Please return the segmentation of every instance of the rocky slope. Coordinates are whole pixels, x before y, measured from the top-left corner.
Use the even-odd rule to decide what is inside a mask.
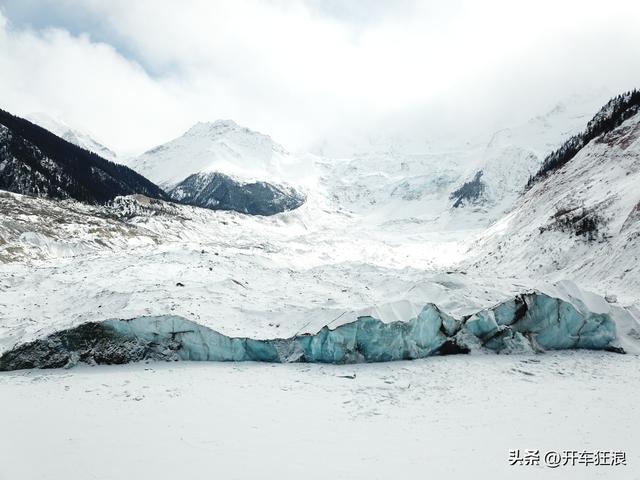
[[[304,203],[305,197],[290,187],[274,185],[266,182],[257,182],[243,183],[221,173],[215,172],[211,173],[200,173],[191,175],[177,185],[168,192],[172,200],[182,203],[217,210],[230,210],[253,215],[272,215],[297,208]]]

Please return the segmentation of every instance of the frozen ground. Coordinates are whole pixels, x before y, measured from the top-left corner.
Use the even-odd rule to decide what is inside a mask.
[[[450,356],[417,361],[346,366],[190,363],[139,364],[110,367],[77,367],[71,370],[23,371],[0,374],[0,395],[5,413],[2,418],[0,479],[154,479],[211,477],[233,479],[277,478],[288,479],[490,478],[495,479],[640,479],[640,407],[635,399],[640,388],[638,356],[588,352],[568,352],[531,356]],[[626,466],[570,466],[553,469],[543,466],[508,466],[509,449],[553,450],[626,450]]]

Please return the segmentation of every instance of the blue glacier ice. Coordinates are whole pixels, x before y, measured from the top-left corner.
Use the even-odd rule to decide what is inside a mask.
[[[608,314],[590,312],[583,306],[539,293],[526,293],[492,307],[459,319],[442,312],[436,305],[427,304],[416,317],[409,320],[386,323],[370,316],[359,317],[356,321],[331,328],[326,326],[313,334],[302,334],[287,338],[261,339],[228,336],[182,317],[174,316],[143,317],[126,320],[116,319],[86,323],[16,347],[0,356],[0,371],[24,368],[52,368],[66,366],[79,362],[94,363],[124,363],[147,359],[166,360],[286,362],[351,363],[417,359],[435,355],[462,353],[482,349],[499,353],[510,353],[565,349],[611,349],[619,351],[615,324]]]

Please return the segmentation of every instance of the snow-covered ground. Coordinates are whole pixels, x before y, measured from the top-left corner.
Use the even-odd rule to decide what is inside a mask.
[[[280,338],[337,326],[367,314],[386,322],[413,319],[429,301],[458,318],[533,289],[586,305],[590,311],[613,316],[628,355],[580,352],[527,356],[453,356],[377,365],[143,364],[48,371],[22,371],[0,374],[0,397],[11,413],[1,420],[0,449],[11,461],[0,463],[0,478],[172,478],[204,472],[229,478],[391,478],[399,475],[498,478],[640,478],[637,425],[640,413],[633,399],[640,386],[637,364],[639,339],[638,226],[638,115],[604,143],[594,143],[572,164],[518,199],[518,186],[538,165],[541,157],[587,121],[591,106],[573,110],[565,105],[520,127],[498,132],[489,142],[454,146],[433,146],[421,152],[371,151],[336,159],[313,155],[293,156],[264,136],[227,122],[195,126],[194,170],[225,167],[247,149],[257,148],[260,168],[250,170],[281,180],[280,156],[306,168],[291,168],[292,183],[306,192],[308,201],[298,209],[266,218],[202,209],[135,197],[118,198],[111,206],[99,207],[0,193],[0,354],[25,342],[89,321],[169,315],[180,316],[230,336]],[[509,449],[627,451],[627,467],[509,467]],[[545,229],[560,199],[599,208],[608,228],[600,243],[590,244],[566,232]],[[142,164],[152,172],[161,156],[157,180],[169,183],[180,180],[179,154],[190,134],[144,155]],[[450,193],[482,168],[489,195],[482,204],[453,209]],[[202,149],[227,152],[211,164]],[[485,231],[515,201],[512,212]]]
[[[344,366],[192,363],[155,363],[108,367],[78,367],[68,370],[1,372],[0,395],[5,413],[2,418],[0,478],[29,480],[150,478],[159,479],[211,476],[233,479],[277,478],[282,479],[377,479],[404,478],[581,479],[635,480],[640,478],[640,408],[633,395],[640,390],[640,373],[637,356],[589,352],[568,352],[534,356],[448,356],[415,361]],[[544,466],[542,457],[546,451],[626,451],[626,466]],[[509,466],[509,450],[540,450],[540,466]]]
[[[479,278],[480,288],[460,274],[442,272],[447,266],[455,263],[465,246],[458,235],[427,232],[376,234],[354,216],[334,211],[315,198],[295,211],[266,218],[161,203],[156,207],[143,199],[125,199],[110,210],[71,203],[64,204],[5,193],[0,195],[0,206],[11,216],[0,231],[0,257],[10,261],[0,264],[0,303],[5,311],[0,345],[7,347],[19,339],[90,320],[169,314],[181,315],[230,335],[265,336],[292,335],[305,326],[318,329],[338,316],[345,322],[362,313],[390,305],[391,319],[406,319],[429,300],[464,313],[501,301],[516,292],[512,282]]]
[[[555,287],[540,279],[451,270],[466,242],[454,234],[447,244],[445,234],[389,232],[377,235],[349,215],[323,210],[313,201],[295,211],[268,217],[255,217],[229,212],[217,212],[136,198],[124,198],[108,208],[39,200],[8,193],[0,195],[0,206],[12,216],[0,233],[0,256],[6,260],[0,266],[0,305],[5,313],[0,328],[0,350],[88,321],[170,315],[181,316],[230,336],[244,336],[252,338],[281,338],[304,332],[315,333],[326,324],[334,327],[367,314],[386,322],[413,319],[427,303],[433,303],[454,316],[468,315],[534,288],[566,300],[587,298],[572,282]],[[608,311],[608,304],[601,298],[602,307],[590,307],[591,312]]]

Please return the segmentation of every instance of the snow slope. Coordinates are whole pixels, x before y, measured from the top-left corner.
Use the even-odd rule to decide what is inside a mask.
[[[140,197],[119,198],[110,207],[93,207],[72,202],[61,203],[4,193],[0,195],[0,211],[8,213],[0,224],[0,303],[5,311],[0,337],[5,344],[91,320],[172,314],[182,316],[229,335],[260,337],[292,335],[304,328],[311,332],[339,318],[341,323],[355,320],[358,315],[375,314],[376,318],[405,319],[417,314],[427,300],[452,310],[489,306],[519,290],[515,287],[484,281],[476,293],[464,290],[471,283],[460,275],[442,276],[436,267],[448,259],[441,239],[429,236],[407,237],[403,235],[374,237],[361,229],[350,216],[332,210],[319,199],[310,200],[297,210],[268,217],[258,217],[170,204]]]
[[[81,130],[73,128],[61,120],[53,117],[43,112],[35,112],[24,117],[28,120],[46,129],[69,142],[85,149],[93,152],[106,159],[113,161],[117,161],[117,154],[112,150],[105,146],[104,143],[99,141],[91,134]]]
[[[476,201],[468,202],[487,210],[489,218],[497,219],[509,209],[521,194],[530,176],[536,173],[545,157],[571,136],[584,129],[587,123],[606,101],[609,96],[605,91],[586,95],[574,95],[563,100],[546,113],[532,118],[523,124],[500,130],[494,133],[482,150],[479,157],[480,161],[475,166],[475,173],[482,172],[480,180],[484,187],[483,195]]]
[[[589,120],[608,98],[606,92],[595,92],[591,94],[569,97],[544,114],[535,117],[522,124],[499,130],[486,138],[462,139],[455,135],[433,139],[424,142],[408,141],[403,137],[377,138],[346,147],[321,149],[323,153],[343,152],[339,158],[317,156],[316,163],[321,173],[320,185],[341,208],[365,217],[365,221],[383,230],[400,228],[404,225],[408,233],[417,229],[429,229],[447,234],[455,231],[461,236],[472,236],[502,217],[511,207],[522,192],[530,175],[536,172],[545,156],[563,143],[567,138],[583,129]],[[459,198],[455,193],[464,183],[473,179],[480,171],[483,194],[474,201],[461,201],[462,208],[452,208]]]
[[[640,114],[636,114],[614,130],[593,140],[565,165],[534,185],[517,203],[512,212],[496,223],[482,235],[472,249],[469,263],[477,270],[491,269],[501,275],[528,275],[534,278],[575,278],[584,286],[603,294],[610,293],[625,303],[637,303],[640,295],[640,170]]]
[[[307,173],[301,162],[268,136],[241,126],[230,120],[218,120],[214,122],[201,122],[196,124],[180,137],[156,147],[133,159],[128,163],[132,168],[163,187],[171,188],[190,175],[202,172],[219,172],[236,178],[243,181],[252,181],[289,182],[297,184],[300,177],[304,177]]]

